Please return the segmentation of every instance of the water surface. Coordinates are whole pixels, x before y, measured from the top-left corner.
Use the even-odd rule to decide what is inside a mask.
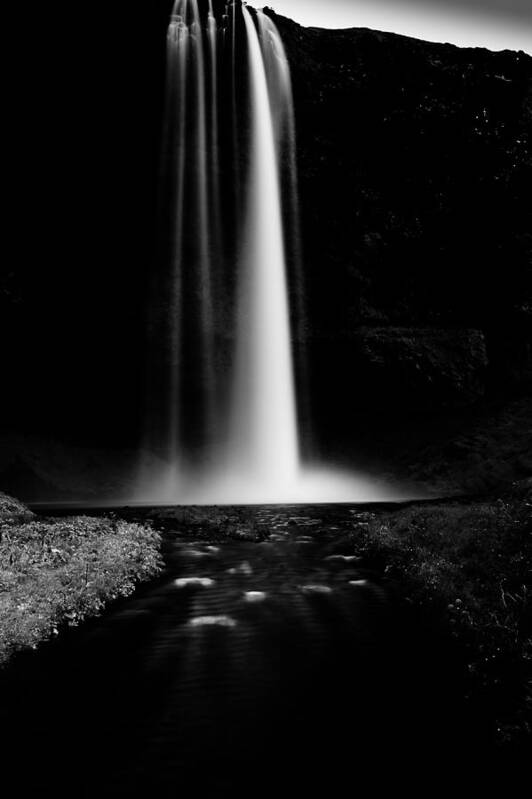
[[[10,733],[9,756],[24,755],[26,781],[41,792],[73,796],[181,796],[191,788],[198,796],[270,795],[289,790],[295,797],[318,788],[327,796],[338,796],[369,774],[382,782],[396,769],[406,771],[420,759],[435,758],[442,763],[465,744],[472,730],[461,695],[460,668],[445,639],[401,599],[401,590],[386,579],[385,564],[367,561],[356,549],[366,510],[356,506],[289,506],[279,507],[121,510],[129,518],[149,517],[164,530],[165,571],[159,579],[140,588],[130,599],[117,601],[104,615],[19,658],[1,677],[1,723]]]

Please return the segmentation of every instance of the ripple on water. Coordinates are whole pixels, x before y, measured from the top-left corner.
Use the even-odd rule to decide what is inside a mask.
[[[328,556],[323,560],[328,561],[353,562],[360,560],[360,557],[353,555],[348,555],[336,554]]]
[[[246,561],[233,568],[227,569],[227,573],[234,575],[237,574],[242,574],[247,576],[252,575],[253,571],[252,567],[248,561]]]
[[[301,586],[301,590],[305,593],[330,594],[334,590],[329,586],[321,584],[306,584]]]
[[[184,556],[192,558],[201,558],[210,557],[212,553],[210,552],[206,552],[195,549],[185,549],[180,553]]]

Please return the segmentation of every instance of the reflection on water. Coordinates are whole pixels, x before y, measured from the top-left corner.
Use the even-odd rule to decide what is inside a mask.
[[[327,796],[340,796],[340,786],[355,785],[363,774],[396,761],[406,767],[412,758],[429,757],[457,744],[469,734],[457,687],[455,665],[434,634],[403,608],[390,584],[356,549],[357,508],[253,508],[212,525],[218,511],[152,511],[151,516],[165,527],[165,571],[161,578],[115,606],[105,616],[20,659],[2,678],[0,722],[10,732],[14,753],[23,739],[24,757],[35,766],[27,780],[35,779],[42,796],[49,790],[71,796],[179,796],[191,784],[199,797],[268,794],[289,790],[296,796],[320,787]]]

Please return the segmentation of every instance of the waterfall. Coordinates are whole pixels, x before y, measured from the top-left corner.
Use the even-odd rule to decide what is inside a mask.
[[[273,116],[278,162],[284,166],[281,171],[283,200],[285,244],[289,266],[290,300],[293,309],[292,318],[292,338],[298,343],[294,350],[294,369],[297,375],[298,394],[297,399],[301,457],[312,448],[313,431],[311,422],[308,356],[305,340],[308,320],[305,305],[306,288],[303,270],[299,208],[299,195],[296,152],[297,148],[295,115],[290,66],[280,34],[274,21],[262,11],[258,10],[256,14],[268,84],[271,111]]]
[[[368,481],[314,468],[302,461],[298,427],[298,407],[293,350],[292,317],[301,323],[303,313],[289,293],[300,264],[294,114],[289,63],[278,29],[268,14],[250,9],[237,0],[176,0],[168,27],[166,104],[161,172],[161,222],[154,280],[151,372],[147,446],[160,457],[141,471],[137,500],[146,502],[217,503],[383,499],[383,492]],[[298,387],[307,397],[300,357]],[[290,255],[291,278],[287,268],[287,251]]]
[[[241,280],[238,315],[237,352],[230,443],[231,461],[250,478],[283,485],[287,479],[294,480],[298,467],[298,441],[284,242],[279,174],[276,152],[274,122],[270,103],[265,66],[257,32],[250,11],[244,6],[243,12],[247,36],[250,83],[251,121],[246,209],[242,231]]]
[[[158,276],[157,294],[151,303],[164,312],[164,318],[155,323],[156,332],[153,357],[159,366],[152,394],[166,394],[167,402],[156,396],[150,416],[163,442],[162,453],[172,464],[172,472],[176,480],[191,427],[198,442],[206,440],[214,425],[216,381],[214,359],[214,266],[211,253],[218,243],[217,228],[218,203],[213,200],[217,193],[216,80],[216,23],[209,25],[210,57],[210,82],[207,76],[203,23],[198,4],[189,0],[175,0],[167,35],[167,77],[161,175],[161,228],[159,234],[160,261],[164,265]],[[192,415],[184,410],[195,403],[198,407]],[[208,108],[207,94],[210,90],[212,105]],[[191,340],[195,341],[195,352],[188,346]],[[195,372],[190,379],[191,362]]]
[[[170,187],[169,196],[166,201],[171,205],[175,204],[175,236],[170,236],[169,257],[170,267],[169,316],[169,342],[170,356],[168,426],[167,452],[174,471],[179,457],[178,446],[180,420],[178,412],[179,402],[179,376],[181,369],[180,330],[182,293],[182,246],[184,215],[185,163],[186,155],[186,110],[189,38],[188,29],[178,14],[173,14],[168,28],[167,47],[168,77],[166,95],[166,115],[164,137],[164,154],[175,170],[175,187]],[[176,154],[174,150],[176,132],[178,144]]]

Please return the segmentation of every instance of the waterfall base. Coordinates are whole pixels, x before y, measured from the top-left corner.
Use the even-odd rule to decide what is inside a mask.
[[[393,502],[427,498],[421,492],[360,473],[310,466],[299,470],[291,476],[251,473],[243,471],[214,471],[199,475],[195,472],[178,474],[174,467],[143,482],[145,489],[134,500],[141,504],[168,505],[239,505],[284,504],[360,503]]]

